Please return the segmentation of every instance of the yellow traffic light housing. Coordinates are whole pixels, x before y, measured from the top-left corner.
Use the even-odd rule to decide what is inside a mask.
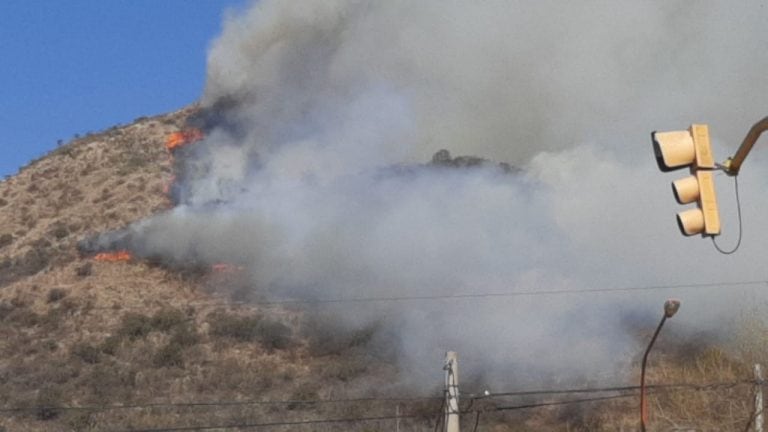
[[[714,158],[712,154],[707,125],[698,125],[694,124],[687,131],[653,132],[652,137],[654,152],[660,171],[667,172],[689,166],[692,175],[672,182],[672,188],[676,199],[680,204],[697,203],[697,208],[689,209],[678,213],[677,218],[678,226],[684,235],[702,234],[702,236],[715,236],[720,234],[720,222],[714,186],[713,173],[715,166]]]

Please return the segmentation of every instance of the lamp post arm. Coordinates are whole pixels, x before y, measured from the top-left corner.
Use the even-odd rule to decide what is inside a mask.
[[[768,117],[766,117],[754,124],[747,134],[735,155],[724,162],[723,167],[728,175],[734,176],[738,175],[741,166],[761,134],[768,129]]]

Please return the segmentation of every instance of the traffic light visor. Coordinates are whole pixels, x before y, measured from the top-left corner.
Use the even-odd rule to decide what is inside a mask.
[[[696,208],[684,211],[677,214],[677,221],[679,229],[684,235],[689,236],[702,233],[705,228],[704,217],[703,213],[700,209]]]
[[[688,131],[673,131],[671,132],[653,132],[652,135],[653,148],[657,163],[661,171],[666,172],[670,171],[692,164],[695,159],[695,150],[693,138]]]
[[[699,199],[700,194],[699,183],[696,176],[689,176],[672,182],[672,187],[674,195],[679,204],[684,204],[691,203]]]

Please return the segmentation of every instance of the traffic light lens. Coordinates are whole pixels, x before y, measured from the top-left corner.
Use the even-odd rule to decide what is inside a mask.
[[[661,171],[666,172],[680,168],[692,164],[695,158],[695,149],[693,139],[688,131],[673,131],[671,132],[653,132],[652,135],[653,148],[657,163]]]
[[[677,221],[679,229],[684,235],[689,236],[702,233],[705,227],[703,212],[697,208],[695,209],[690,209],[677,214]]]
[[[689,176],[672,182],[672,187],[676,200],[681,204],[686,204],[694,202],[700,197],[700,190],[698,181],[695,176]]]

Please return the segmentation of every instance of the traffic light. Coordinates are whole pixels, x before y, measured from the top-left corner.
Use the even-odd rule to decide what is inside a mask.
[[[660,170],[666,172],[686,167],[690,168],[691,176],[686,177],[672,182],[672,188],[676,199],[680,204],[697,203],[697,207],[677,213],[678,226],[684,235],[702,234],[702,236],[715,236],[720,234],[720,223],[713,178],[713,171],[715,167],[714,158],[712,154],[707,125],[694,125],[685,131],[655,132],[651,134],[655,156]]]

